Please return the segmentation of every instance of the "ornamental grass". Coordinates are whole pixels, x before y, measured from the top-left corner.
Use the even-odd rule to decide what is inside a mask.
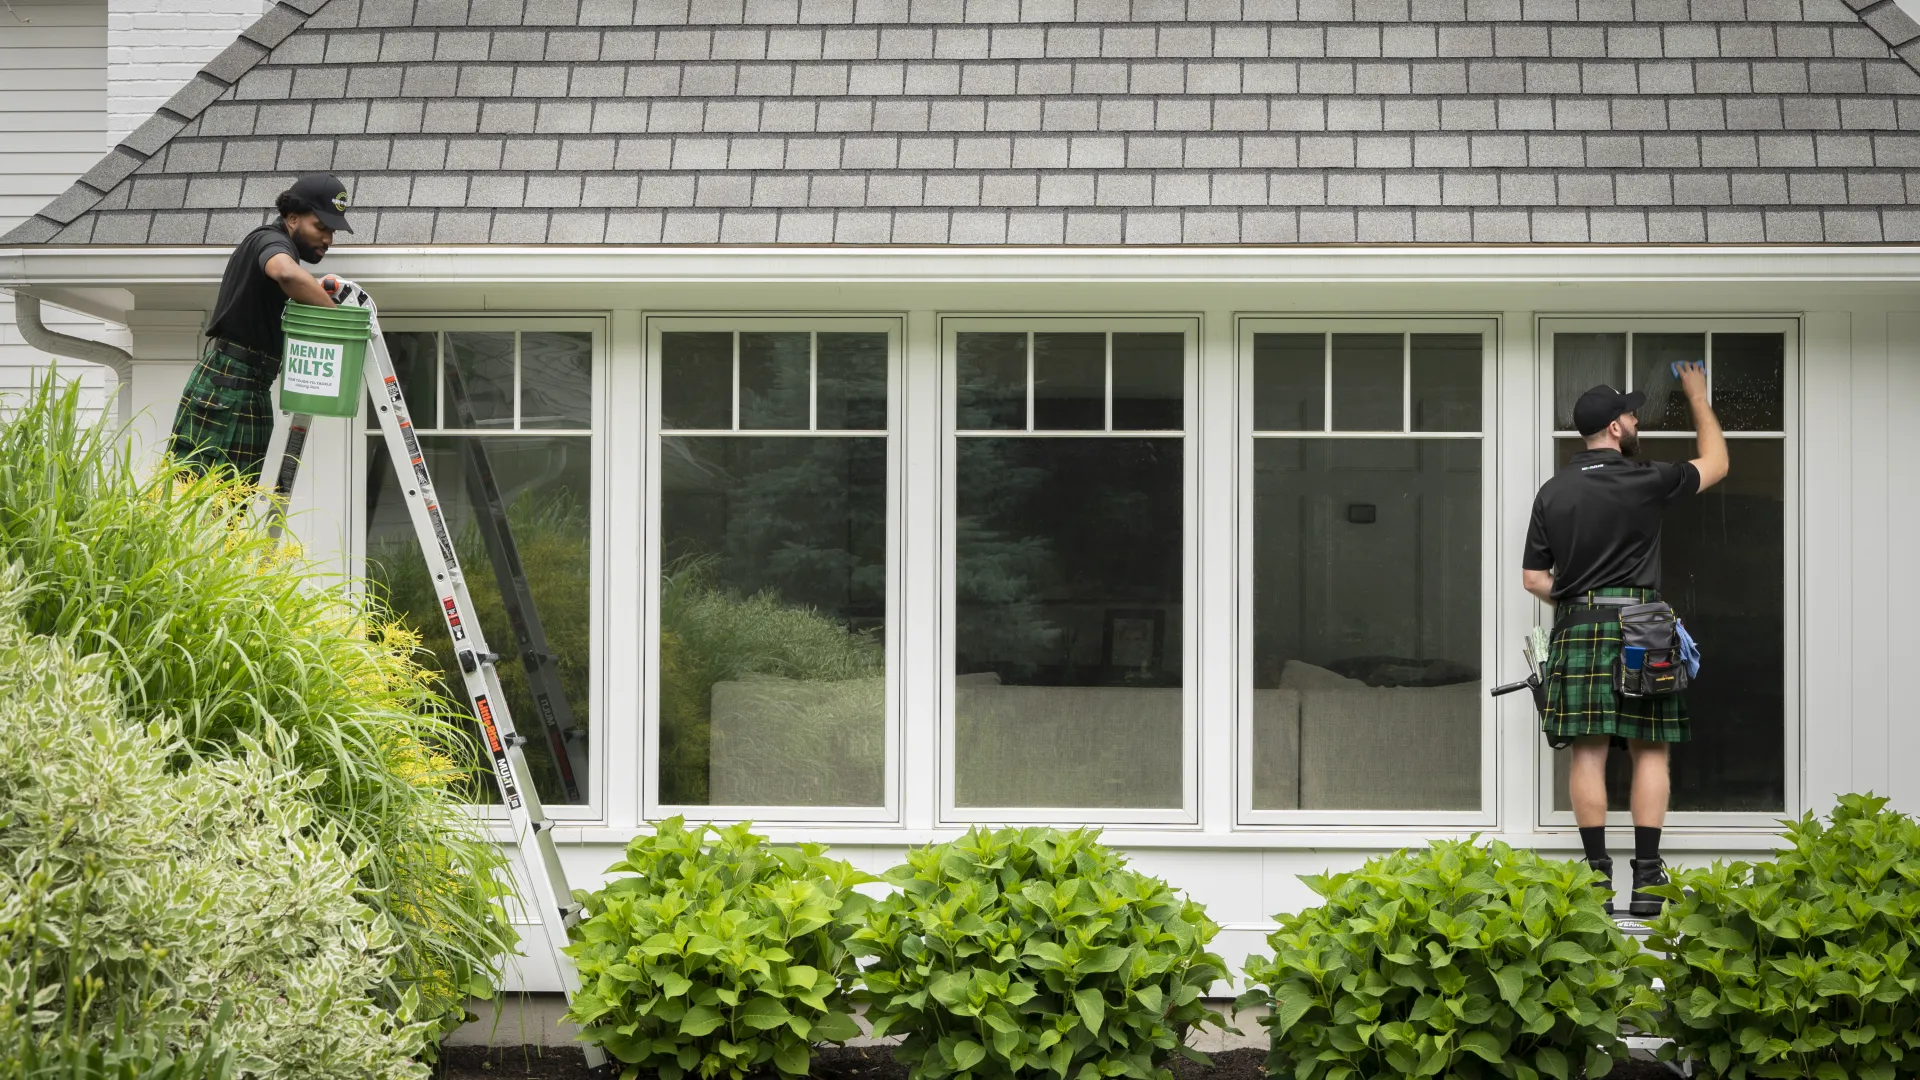
[[[126,439],[84,416],[77,385],[49,377],[0,426],[0,564],[16,563],[26,574],[19,612],[28,632],[65,638],[81,655],[99,655],[132,724],[166,717],[181,733],[179,768],[194,759],[240,757],[248,744],[287,747],[288,765],[317,778],[303,793],[318,829],[330,829],[357,864],[364,893],[398,941],[391,977],[376,997],[395,1010],[411,992],[419,1012],[449,1029],[462,1021],[467,995],[487,995],[516,938],[502,911],[505,858],[462,805],[461,785],[479,758],[455,708],[414,661],[418,637],[386,620],[378,605],[346,590],[338,574],[268,540],[245,519],[255,487],[228,474],[197,478],[140,463]]]

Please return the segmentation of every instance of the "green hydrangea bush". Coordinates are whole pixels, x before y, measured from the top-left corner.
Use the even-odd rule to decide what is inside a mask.
[[[170,767],[183,748],[176,721],[128,722],[102,657],[80,659],[64,640],[27,633],[17,613],[27,594],[17,568],[0,573],[0,1079],[174,1076],[187,1080],[237,1075],[268,1080],[424,1080],[429,1070],[413,1059],[427,1047],[432,1025],[415,1019],[412,993],[389,1011],[374,996],[390,977],[398,941],[359,885],[365,857],[343,852],[336,826],[320,823],[304,796],[320,779],[284,763],[294,756],[287,744],[244,741],[237,755]]]
[[[1317,907],[1276,917],[1280,927],[1267,938],[1276,955],[1249,957],[1241,1006],[1268,1006],[1269,1073],[1305,1080],[1365,1080],[1419,1077],[1539,1079],[1605,1076],[1627,1053],[1620,1022],[1649,1023],[1651,972],[1656,962],[1607,917],[1594,887],[1599,877],[1582,864],[1547,859],[1497,843],[1441,842],[1371,860],[1353,873],[1302,878],[1325,902]]]
[[[1885,809],[1888,799],[1867,795],[1844,795],[1825,824],[1811,813],[1786,825],[1785,847],[1773,862],[1738,862],[1678,873],[1660,892],[1670,900],[1662,916],[1651,924],[1650,947],[1669,956],[1660,971],[1669,1005],[1660,1025],[1679,1057],[1729,1080],[1752,1077],[1836,1080],[1892,1080],[1920,1075],[1920,822]]]
[[[742,823],[723,828],[672,818],[632,841],[609,873],[624,874],[596,893],[576,892],[586,909],[567,950],[577,963],[583,987],[566,1018],[582,1027],[581,1037],[624,1064],[623,1079],[656,1073],[665,1080],[726,1075],[733,1080],[769,1070],[791,1079],[808,1075],[814,1044],[842,1042],[857,1035],[850,993],[857,969],[847,942],[869,900],[853,887],[878,880],[826,855],[822,845],[773,846]]]
[[[1202,1022],[1225,1023],[1200,1000],[1204,990],[1228,977],[1225,962],[1205,948],[1219,930],[1200,906],[1158,880],[1128,869],[1124,859],[1099,843],[1097,830],[973,829],[962,839],[909,852],[908,861],[885,875],[900,890],[875,904],[853,939],[853,949],[867,959],[863,991],[874,1036],[905,1035],[896,1052],[916,1080],[982,1080],[1020,1075],[1097,1080],[1102,1077],[1169,1078],[1166,1062],[1177,1052],[1202,1063],[1208,1060],[1184,1042],[1189,1032]]]

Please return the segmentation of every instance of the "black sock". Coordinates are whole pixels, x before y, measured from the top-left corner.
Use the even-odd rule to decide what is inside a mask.
[[[1662,829],[1657,827],[1649,827],[1635,825],[1635,859],[1644,862],[1658,859]]]
[[[1607,852],[1604,825],[1594,827],[1580,827],[1579,831],[1585,851],[1585,857],[1589,862],[1607,858]]]

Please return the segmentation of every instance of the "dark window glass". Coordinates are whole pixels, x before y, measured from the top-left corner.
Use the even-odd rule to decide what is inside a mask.
[[[521,334],[521,427],[531,429],[588,429],[591,425],[592,371],[592,335],[584,332],[530,332]]]
[[[437,402],[438,367],[437,362],[437,334],[433,332],[394,331],[383,334],[412,424],[418,429],[438,427]]]
[[[956,803],[966,807],[1180,807],[1183,799],[1183,446],[1177,438],[979,438],[958,439],[955,672]]]
[[[1113,395],[1112,424],[1114,431],[1173,431],[1185,428],[1184,399],[1185,336],[1178,333],[1113,333],[1112,338]]]
[[[727,429],[733,427],[733,334],[723,332],[667,332],[661,334],[662,365],[661,370],[662,426],[671,430]]]
[[[883,430],[887,427],[888,411],[887,337],[884,333],[844,332],[818,334],[817,347],[817,395],[818,427],[827,430]]]
[[[1634,366],[1634,389],[1646,393],[1646,402],[1637,412],[1640,431],[1692,431],[1691,413],[1680,383],[1670,366],[1677,361],[1700,362],[1705,358],[1706,338],[1704,334],[1636,333],[1633,338]]]
[[[1404,426],[1404,358],[1402,336],[1397,334],[1334,334],[1332,359],[1333,429],[1341,431],[1401,431]]]
[[[1763,334],[1715,334],[1712,338],[1712,397],[1714,409],[1725,429],[1732,431],[1784,431],[1784,336],[1776,333]]]
[[[1413,334],[1411,344],[1411,386],[1412,428],[1416,431],[1479,431],[1481,427],[1483,351],[1482,337],[1477,334]]]
[[[575,436],[424,436],[420,439],[488,647],[501,655],[497,672],[515,726],[528,740],[525,750],[536,791],[549,804],[570,803],[562,769],[571,771],[580,802],[590,797],[588,729],[591,679],[591,440]],[[440,681],[445,695],[464,709],[469,706],[450,638],[383,438],[369,439],[367,569],[369,581],[407,625],[421,634],[428,654],[419,658]],[[530,602],[522,608],[519,625],[540,637],[521,639],[503,598],[502,582],[516,595],[506,544],[511,543]],[[493,476],[507,529],[491,529],[480,484],[482,471]],[[499,801],[490,773],[482,770],[472,778],[472,798],[488,804]],[[531,652],[553,658],[531,672],[523,665],[530,644]],[[539,708],[536,696],[547,696],[550,709]]]
[[[1103,430],[1106,425],[1106,342],[1104,333],[1034,333],[1033,338],[1034,387],[1034,426],[1036,430]]]
[[[755,430],[804,430],[810,427],[811,365],[811,335],[806,332],[743,333],[739,337],[740,428]]]
[[[660,622],[660,779],[663,801],[671,804],[714,805],[870,806],[884,803],[885,747],[886,439],[870,437],[708,437],[663,437],[661,527],[663,569]]]
[[[1662,596],[1682,618],[1704,653],[1701,674],[1686,694],[1693,740],[1674,745],[1671,752],[1671,808],[1676,811],[1744,811],[1778,813],[1785,811],[1785,449],[1781,440],[1729,439],[1730,467],[1727,479],[1699,497],[1679,500],[1668,505],[1662,531]],[[1630,764],[1625,752],[1615,750],[1608,767],[1609,802],[1613,810],[1629,810]],[[1692,439],[1643,439],[1640,457],[1663,461],[1689,460],[1698,452]],[[1567,753],[1556,754],[1555,807],[1567,811]],[[1577,439],[1556,439],[1556,458],[1563,465],[1582,444]]]
[[[1255,429],[1266,431],[1320,431],[1324,429],[1325,403],[1326,340],[1321,334],[1255,334],[1254,339]]]
[[[515,383],[515,335],[510,332],[448,331],[446,335],[446,380],[447,406],[443,426],[450,428],[512,428],[514,419]]]
[[[1576,431],[1572,415],[1575,402],[1587,390],[1600,384],[1624,391],[1626,387],[1626,335],[1602,333],[1556,333],[1552,336],[1554,359],[1554,430]]]
[[[1255,440],[1254,579],[1253,806],[1260,809],[1473,810],[1481,807],[1482,717],[1481,447],[1477,440],[1398,439]]]
[[[1027,334],[1019,332],[966,332],[957,334],[958,386],[957,428],[961,430],[994,430],[1025,429],[1027,425]]]

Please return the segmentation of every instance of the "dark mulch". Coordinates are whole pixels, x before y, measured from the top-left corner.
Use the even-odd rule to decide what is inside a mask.
[[[511,1047],[493,1048],[464,1046],[444,1048],[442,1066],[435,1074],[443,1080],[589,1080],[582,1051],[573,1047]],[[824,1048],[815,1054],[812,1080],[906,1080],[907,1069],[892,1059],[890,1046]],[[1211,1069],[1178,1058],[1170,1065],[1178,1080],[1266,1080],[1263,1049],[1238,1049],[1211,1054],[1214,1063]],[[1674,1074],[1659,1063],[1635,1060],[1616,1066],[1609,1080],[1671,1080]]]

